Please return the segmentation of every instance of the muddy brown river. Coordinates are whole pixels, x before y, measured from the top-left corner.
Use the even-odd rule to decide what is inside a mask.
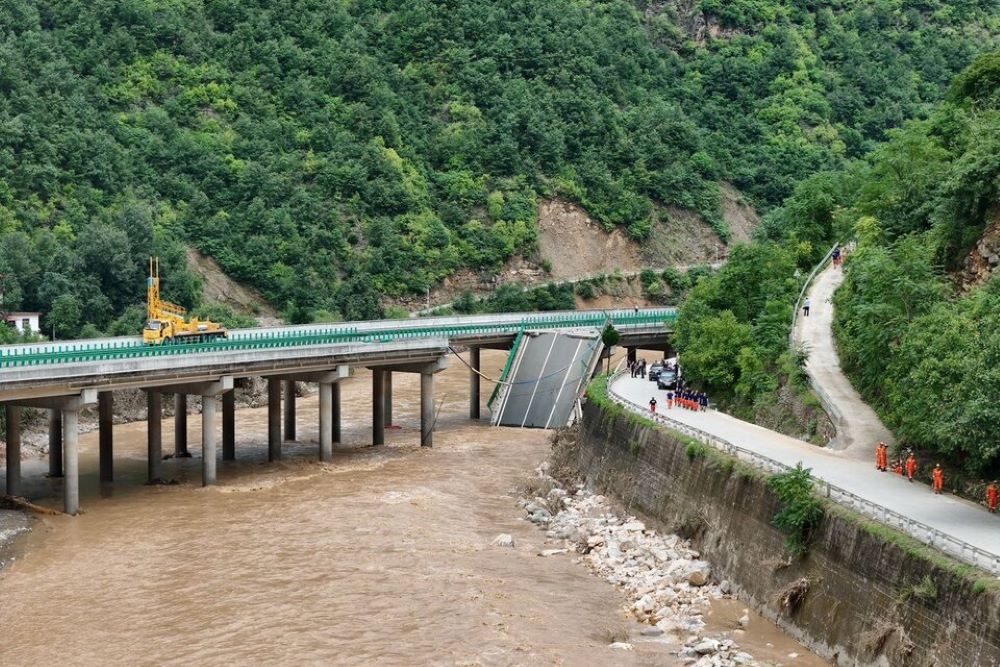
[[[220,462],[218,487],[200,488],[199,416],[189,416],[192,459],[164,461],[164,474],[178,485],[145,486],[145,423],[115,426],[116,483],[102,490],[97,480],[97,432],[81,436],[81,500],[85,513],[77,517],[45,517],[16,546],[16,561],[0,573],[0,665],[417,665],[676,665],[676,645],[638,637],[642,626],[625,616],[623,595],[576,562],[573,554],[540,558],[545,534],[523,519],[512,491],[547,456],[548,432],[497,428],[467,420],[467,370],[457,362],[438,378],[436,393],[440,408],[434,449],[419,448],[418,375],[394,375],[395,423],[383,448],[366,447],[370,439],[370,376],[363,371],[343,385],[344,440],[330,465],[317,462],[316,395],[298,399],[298,443],[286,444],[282,463],[266,462],[266,408],[237,411],[237,462]],[[755,615],[747,631],[736,638],[741,647],[760,659],[793,666],[826,664]],[[26,464],[31,490],[52,495],[39,501],[58,507],[58,482],[39,478],[45,462]],[[707,619],[711,628],[732,629],[743,608],[739,602],[719,601]],[[608,649],[609,636],[625,629],[631,636],[634,652]],[[489,544],[498,533],[512,533],[517,547],[506,550]],[[504,355],[484,354],[484,372],[496,376]],[[164,422],[164,451],[170,451],[171,423]]]

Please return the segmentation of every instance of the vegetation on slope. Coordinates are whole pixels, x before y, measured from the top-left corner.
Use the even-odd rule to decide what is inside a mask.
[[[841,170],[814,175],[800,184],[791,198],[765,220],[759,241],[735,254],[716,280],[702,282],[683,306],[678,334],[687,370],[701,382],[740,398],[772,400],[782,364],[792,305],[804,272],[834,240],[855,236],[859,246],[846,262],[846,282],[837,295],[835,327],[842,363],[865,398],[875,406],[903,442],[975,475],[1000,473],[1000,448],[994,435],[1000,416],[1000,373],[1000,282],[994,279],[964,295],[952,274],[988,224],[996,218],[1000,193],[1000,54],[985,55],[954,80],[948,99],[926,120],[915,121],[890,133],[889,140],[866,160],[853,163]]]
[[[127,306],[142,302],[146,255],[160,254],[166,295],[188,307],[198,304],[198,282],[184,266],[183,243],[210,255],[233,277],[254,286],[293,319],[378,317],[384,295],[418,294],[462,266],[493,272],[507,257],[534,249],[537,200],[555,194],[581,203],[606,226],[623,225],[634,238],[644,238],[664,204],[695,208],[725,233],[719,213],[718,181],[730,180],[764,210],[780,203],[804,176],[864,154],[891,128],[923,112],[996,31],[989,0],[910,0],[816,3],[763,0],[633,3],[622,0],[405,0],[5,0],[0,7],[0,276],[6,306],[53,312],[58,336],[131,328],[136,311],[121,319]]]

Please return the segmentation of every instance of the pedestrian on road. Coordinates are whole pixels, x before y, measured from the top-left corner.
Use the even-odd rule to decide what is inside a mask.
[[[642,379],[646,379],[646,360],[643,358],[641,361],[640,371]]]
[[[906,461],[906,471],[909,482],[913,482],[913,480],[917,471],[917,461],[912,453],[910,453]]]
[[[996,513],[997,509],[1000,504],[1000,488],[998,488],[997,481],[995,480],[986,487],[986,499],[988,508],[991,513]]]
[[[810,297],[806,297],[803,304],[803,314],[806,318],[810,315],[811,301]]]
[[[657,402],[655,398],[656,397],[652,397],[649,402],[650,409],[652,413],[656,413]]]
[[[877,470],[884,472],[888,469],[888,446],[883,442],[879,442],[876,449],[876,466]]]
[[[840,267],[841,263],[841,251],[839,246],[833,250],[832,257],[832,262],[834,267]]]
[[[706,411],[708,404],[708,398],[706,392],[701,392],[699,404],[700,402],[701,411]]]
[[[943,489],[943,483],[944,475],[939,462],[935,467],[932,474],[933,480],[933,490],[935,494],[941,494]]]
[[[672,391],[668,391],[667,394],[667,404],[668,410],[672,409],[674,400],[674,394]]]

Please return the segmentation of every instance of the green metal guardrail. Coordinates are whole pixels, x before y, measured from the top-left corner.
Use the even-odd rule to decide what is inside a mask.
[[[524,336],[524,331],[523,329],[517,333],[510,352],[500,375],[499,380],[495,386],[487,403],[487,408],[492,409],[493,405],[506,381],[523,340]]]
[[[391,329],[363,331],[355,327],[334,327],[302,333],[294,331],[271,334],[259,332],[244,336],[199,343],[178,345],[146,345],[140,342],[116,344],[96,344],[91,347],[80,347],[78,343],[74,345],[56,345],[38,348],[0,350],[0,368],[4,368],[99,361],[280,348],[312,345],[390,342],[422,338],[467,336],[476,334],[519,333],[527,329],[554,328],[569,328],[585,326],[602,326],[609,318],[604,312],[554,316],[529,316],[518,321],[489,324],[479,323],[466,325],[412,326]],[[677,316],[673,311],[625,313],[614,320],[615,324],[623,326],[673,322]]]

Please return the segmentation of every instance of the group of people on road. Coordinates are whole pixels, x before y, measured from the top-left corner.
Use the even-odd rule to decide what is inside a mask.
[[[645,380],[647,368],[646,360],[644,359],[629,359],[627,362],[627,366],[632,378],[641,377]]]
[[[892,466],[892,472],[905,477],[912,483],[919,469],[917,460],[912,450],[908,449],[906,458],[898,456]],[[1000,504],[1000,489],[995,479],[987,486],[985,494],[986,505],[991,513],[996,513]],[[888,445],[884,442],[879,442],[876,447],[876,469],[882,472],[889,472],[889,458]],[[943,492],[944,472],[939,462],[933,469],[931,475],[932,483],[931,488],[936,495]]]
[[[667,391],[667,402],[668,408],[672,408],[675,402],[678,407],[694,411],[705,411],[708,406],[708,398],[706,393],[684,389],[679,389],[676,391]]]

